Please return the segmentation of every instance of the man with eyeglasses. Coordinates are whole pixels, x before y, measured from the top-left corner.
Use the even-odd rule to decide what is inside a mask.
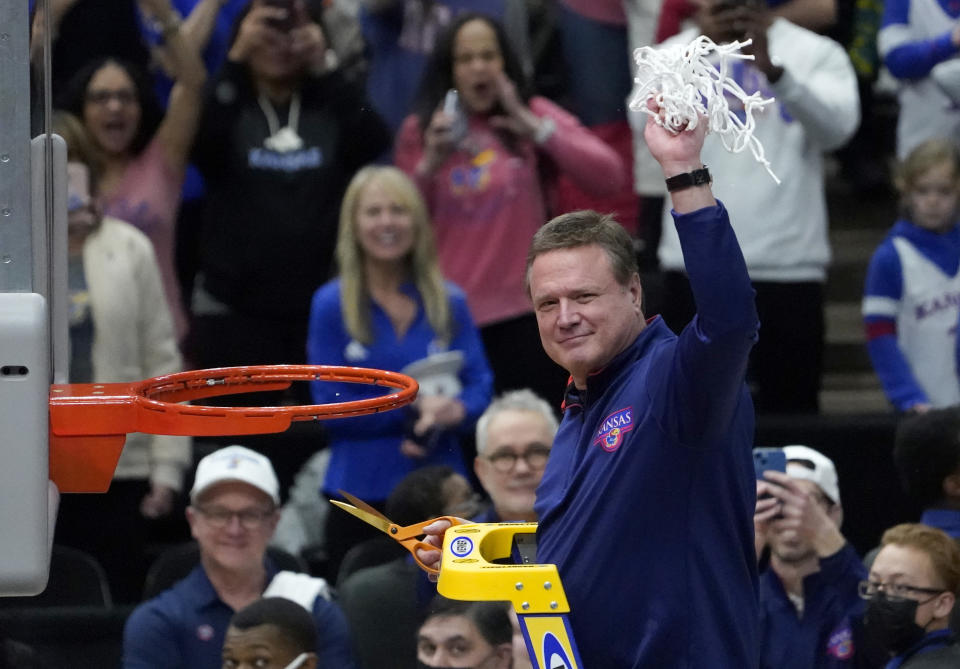
[[[221,647],[232,615],[263,596],[276,595],[287,596],[310,610],[317,627],[318,667],[353,668],[346,622],[339,608],[327,598],[330,592],[323,580],[279,571],[265,552],[278,522],[279,486],[272,465],[265,456],[241,446],[229,446],[204,457],[198,465],[186,518],[200,549],[200,564],[185,578],[166,591],[139,606],[128,620],[124,630],[123,669],[216,669],[221,667]]]
[[[860,641],[856,618],[863,609],[857,589],[866,572],[857,554],[840,532],[843,517],[836,469],[832,461],[814,449],[799,444],[782,448],[787,461],[786,473],[768,471],[757,483],[758,497],[754,522],[758,560],[769,548],[769,565],[760,575],[761,633],[761,669],[838,669],[857,667],[856,651]]]
[[[476,431],[477,456],[474,462],[474,470],[482,486],[490,497],[491,505],[476,521],[483,522],[536,521],[537,517],[533,507],[536,495],[558,426],[557,419],[547,402],[528,389],[507,392],[493,401],[478,420]]]
[[[901,524],[887,530],[882,537],[881,549],[874,560],[867,580],[860,584],[860,594],[866,601],[864,624],[866,633],[889,654],[890,660],[884,669],[943,669],[960,667],[960,649],[948,626],[960,586],[960,546],[942,530],[919,524]]]

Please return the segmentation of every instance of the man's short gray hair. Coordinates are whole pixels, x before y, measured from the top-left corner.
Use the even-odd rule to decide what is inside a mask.
[[[638,274],[638,266],[632,240],[629,234],[610,214],[603,214],[590,210],[580,210],[557,216],[545,224],[535,233],[529,249],[526,263],[525,284],[526,293],[530,296],[530,271],[536,257],[550,251],[592,245],[600,246],[605,252],[609,260],[614,277],[621,286],[628,285],[633,275]]]
[[[548,403],[529,389],[520,389],[506,392],[495,399],[487,408],[479,419],[476,426],[476,450],[478,455],[482,455],[486,449],[489,425],[495,416],[504,411],[511,410],[532,412],[538,414],[543,418],[551,433],[551,437],[555,434],[558,428],[558,419]]]

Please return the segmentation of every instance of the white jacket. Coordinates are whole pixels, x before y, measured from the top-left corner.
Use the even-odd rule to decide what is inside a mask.
[[[756,116],[755,136],[761,141],[766,157],[782,183],[778,186],[749,152],[734,154],[727,152],[717,136],[707,135],[701,157],[712,173],[714,195],[726,205],[752,280],[781,282],[824,281],[830,257],[827,230],[828,221],[824,189],[823,153],[841,147],[856,131],[860,118],[857,79],[846,52],[834,41],[778,18],[767,31],[771,60],[785,69],[781,79],[770,85],[763,74],[745,61],[737,61],[730,71],[748,94],[760,88],[763,97],[773,96],[777,101]],[[659,255],[664,270],[683,270],[683,260],[667,197]],[[688,43],[700,33],[693,27],[668,40],[665,44]],[[638,176],[652,173],[647,162],[653,160],[645,146],[639,156]],[[660,193],[665,192],[662,173],[646,184],[648,191],[655,185]],[[732,110],[736,103],[728,97]]]
[[[121,382],[134,381],[182,370],[182,361],[176,342],[171,315],[164,295],[153,245],[145,235],[128,223],[105,216],[100,226],[86,239],[83,249],[83,262],[95,329],[91,352],[94,382]],[[128,436],[114,476],[119,479],[145,479],[180,490],[183,484],[183,473],[191,462],[190,437],[150,435],[136,433]]]

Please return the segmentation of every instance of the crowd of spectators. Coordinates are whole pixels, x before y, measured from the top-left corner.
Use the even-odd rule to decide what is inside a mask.
[[[702,151],[744,253],[762,327],[747,370],[756,413],[818,415],[825,340],[825,285],[830,258],[826,163],[836,153],[857,189],[898,160],[890,186],[900,194],[901,214],[870,263],[862,307],[868,351],[893,410],[904,414],[892,458],[907,492],[924,510],[919,523],[891,528],[865,563],[842,534],[843,509],[835,464],[812,447],[786,447],[787,470],[758,479],[754,528],[760,575],[762,667],[955,667],[960,587],[960,506],[960,387],[957,327],[960,305],[960,4],[943,0],[887,0],[886,5],[832,1],[624,0],[124,0],[108,13],[95,0],[50,0],[50,25],[40,3],[31,20],[31,66],[39,82],[46,39],[52,43],[54,129],[68,141],[72,382],[135,380],[187,368],[296,363],[355,365],[409,373],[422,385],[417,403],[401,410],[332,421],[303,437],[315,452],[289,493],[278,484],[270,458],[236,445],[200,458],[191,493],[191,450],[187,438],[130,435],[108,495],[63,500],[55,541],[90,552],[105,568],[116,601],[137,607],[124,635],[124,667],[218,667],[239,666],[265,651],[279,667],[529,667],[505,605],[435,601],[436,589],[405,552],[325,502],[344,489],[403,524],[450,514],[485,522],[534,521],[536,493],[557,428],[568,375],[544,353],[523,275],[531,238],[548,218],[584,207],[614,213],[632,235],[644,278],[645,311],[679,333],[695,313],[684,261],[662,181],[643,142],[643,116],[626,109],[632,83],[630,49],[658,42],[683,43],[702,33],[719,42],[750,38],[753,61],[739,61],[729,74],[746,92],[775,98],[754,129],[781,184],[710,136]],[[141,604],[144,577],[159,542],[192,537],[199,545],[199,565],[171,589]],[[894,156],[878,156],[871,101],[882,65],[896,86],[900,109]],[[370,394],[369,387],[320,381],[246,399],[254,404],[339,402]],[[269,544],[289,550],[313,576],[291,575],[266,552]]]

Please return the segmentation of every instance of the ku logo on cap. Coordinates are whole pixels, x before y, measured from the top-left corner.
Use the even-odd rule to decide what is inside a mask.
[[[625,435],[634,428],[632,407],[626,407],[616,411],[603,420],[599,428],[593,444],[599,444],[606,452],[615,452],[622,443]]]

